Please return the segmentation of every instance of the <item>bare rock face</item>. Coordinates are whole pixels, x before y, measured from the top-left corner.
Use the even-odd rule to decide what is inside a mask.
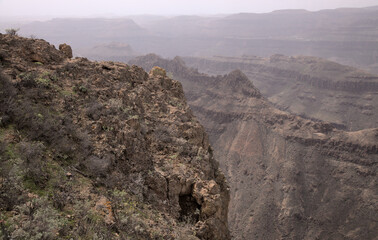
[[[375,239],[378,234],[377,178],[378,164],[378,129],[369,129],[353,132],[347,132],[335,129],[331,123],[305,119],[277,109],[259,94],[252,84],[247,85],[248,79],[238,71],[224,76],[211,77],[183,67],[165,68],[183,83],[185,93],[192,110],[204,125],[210,137],[210,141],[214,147],[214,154],[220,161],[220,167],[225,173],[230,185],[231,196],[228,221],[233,239],[241,239]],[[160,60],[148,56],[136,59],[134,64],[160,66],[175,66],[179,63],[175,60]],[[212,213],[214,209],[203,206],[204,213]],[[176,72],[175,69],[185,69]]]
[[[23,67],[27,67],[24,65],[31,65],[54,64],[61,63],[65,58],[63,54],[59,51],[52,45],[43,40],[39,39],[31,39],[27,42],[27,46],[22,37],[1,34],[0,38],[2,53],[2,62],[10,64],[18,63],[18,68]]]
[[[80,238],[125,239],[230,239],[227,220],[229,197],[228,186],[215,158],[206,133],[187,105],[181,83],[166,76],[165,70],[158,68],[158,74],[148,74],[140,67],[110,62],[91,62],[84,58],[68,59],[64,47],[60,52],[44,41],[0,35],[0,52],[6,52],[0,60],[3,68],[0,78],[0,156],[2,167],[0,174],[0,214],[7,217],[1,220],[0,238],[23,239],[37,238],[52,239]],[[35,52],[45,62],[36,64],[31,56]]]
[[[68,45],[64,43],[65,44],[61,44],[59,45],[59,49],[67,58],[71,58],[73,57],[72,50],[71,46]]]

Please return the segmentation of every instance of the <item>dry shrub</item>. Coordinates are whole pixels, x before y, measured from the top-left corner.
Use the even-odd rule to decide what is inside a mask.
[[[39,142],[35,143],[21,142],[18,146],[21,157],[23,161],[24,167],[26,171],[26,176],[25,177],[33,181],[37,186],[41,187],[45,187],[46,184],[49,178],[49,176],[46,170],[46,163],[44,154],[45,148],[43,144]]]

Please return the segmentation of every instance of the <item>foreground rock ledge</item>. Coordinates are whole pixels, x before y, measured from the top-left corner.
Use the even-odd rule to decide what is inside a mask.
[[[229,197],[228,188],[223,174],[219,171],[206,133],[187,106],[181,84],[161,74],[148,74],[141,68],[113,62],[91,62],[84,58],[70,59],[66,50],[60,51],[45,41],[0,34],[0,60],[2,68],[0,79],[0,153],[2,168],[0,172],[0,210],[1,238],[28,239],[38,237],[45,239],[89,238],[120,239],[229,239],[227,216]]]

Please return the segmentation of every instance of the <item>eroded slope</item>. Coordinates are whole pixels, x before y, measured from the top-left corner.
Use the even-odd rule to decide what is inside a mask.
[[[233,237],[237,239],[373,239],[377,236],[378,205],[377,182],[378,142],[378,129],[371,129],[354,132],[346,132],[335,129],[330,123],[312,121],[278,110],[265,100],[241,71],[235,71],[225,76],[211,77],[186,68],[178,57],[172,61],[160,59],[152,54],[136,59],[134,63],[139,64],[147,69],[155,65],[164,67],[183,83],[185,93],[191,107],[208,132],[217,158],[230,183],[231,193],[229,216],[229,223]]]
[[[200,58],[184,58],[188,65],[199,69],[199,71],[211,74],[225,74],[236,69],[242,70],[256,85],[267,98],[272,102],[276,104],[279,108],[312,118],[319,119],[336,123],[340,125],[344,125],[347,130],[359,130],[369,128],[378,127],[378,110],[378,76],[370,74],[352,67],[341,65],[337,63],[318,58],[301,56],[293,57],[288,57],[280,55],[275,55],[269,58],[249,57],[232,58],[228,57]]]

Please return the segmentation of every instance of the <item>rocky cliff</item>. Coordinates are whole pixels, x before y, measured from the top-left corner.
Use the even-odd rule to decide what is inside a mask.
[[[91,62],[84,58],[69,59],[69,46],[63,44],[60,51],[45,41],[0,34],[0,61],[1,65],[0,88],[0,238],[5,239],[229,239],[227,220],[227,210],[229,199],[228,187],[216,161],[206,133],[187,106],[181,84],[165,75],[164,70],[156,68],[148,75],[142,68],[113,62]]]
[[[296,57],[289,57],[281,55],[274,55],[269,58],[251,57],[241,57],[183,58],[188,65],[197,68],[202,72],[213,74],[224,74],[235,69],[240,69],[251,79],[266,97],[280,108],[300,115],[332,122],[342,125],[349,130],[358,130],[369,128],[378,127],[377,117],[378,99],[378,76],[370,74],[358,69],[322,59],[313,57],[298,56]]]
[[[231,197],[228,222],[234,239],[375,239],[378,233],[377,228],[378,213],[377,196],[378,129],[371,129],[354,132],[347,132],[335,129],[330,123],[311,121],[277,109],[260,95],[242,72],[236,71],[226,75],[213,77],[188,69],[183,66],[179,67],[181,60],[177,58],[171,61],[162,60],[155,56],[151,55],[137,59],[133,62],[147,68],[151,66],[159,66],[164,67],[183,83],[185,93],[192,109],[208,132],[217,158],[230,183]],[[181,72],[175,72],[175,69],[185,69]]]

